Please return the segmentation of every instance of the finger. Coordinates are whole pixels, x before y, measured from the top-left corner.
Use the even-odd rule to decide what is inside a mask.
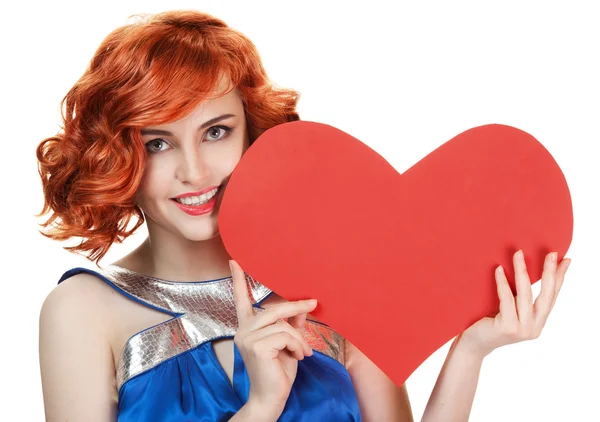
[[[281,332],[286,332],[294,337],[302,344],[303,352],[306,355],[312,355],[312,348],[309,346],[304,337],[296,328],[292,327],[289,323],[285,322],[274,324],[253,332],[246,337],[247,344],[251,344],[265,338]]]
[[[254,315],[254,313],[251,300],[248,293],[245,274],[235,260],[229,260],[233,281],[233,285],[234,299],[237,313],[238,323],[239,326],[245,325]]]
[[[571,263],[571,258],[566,258],[568,259],[563,259],[560,264],[557,268],[556,273],[557,280],[556,289],[557,293],[559,292],[562,287],[566,273]]]
[[[556,272],[556,285],[555,290],[556,288],[552,304],[553,308],[557,298],[557,297],[562,287],[566,273],[571,263],[571,259],[567,258],[562,260],[558,266]]]
[[[510,323],[518,320],[515,303],[515,299],[505,274],[501,265],[496,270],[495,279],[496,277],[497,291],[500,303],[499,304],[499,311],[502,319]]]
[[[527,323],[532,320],[532,305],[533,297],[530,280],[528,275],[524,258],[523,251],[521,250],[514,254],[513,261],[515,272],[515,281],[517,294],[516,298],[517,314],[520,322]]]
[[[533,306],[534,310],[534,317],[536,326],[539,332],[544,326],[553,304],[556,291],[556,286],[557,282],[556,277],[556,253],[551,253],[546,256],[541,281],[541,290]]]
[[[257,315],[253,320],[250,329],[254,331],[272,324],[276,322],[279,319],[290,318],[303,313],[307,313],[315,309],[317,301],[313,299],[311,300],[307,300],[281,303],[273,306]]]
[[[290,317],[287,322],[293,327],[297,329],[302,330],[304,327],[307,317],[307,313],[301,313],[301,314],[294,316]]]
[[[286,332],[279,332],[263,338],[259,340],[255,343],[255,350],[257,350],[258,354],[263,355],[263,350],[266,357],[273,358],[278,357],[278,352],[287,349],[295,359],[300,360],[304,359],[304,355],[303,348],[299,340],[292,335]]]

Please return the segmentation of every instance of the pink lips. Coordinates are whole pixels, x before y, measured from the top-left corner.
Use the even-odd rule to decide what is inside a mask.
[[[206,203],[201,205],[189,205],[183,204],[177,201],[173,198],[171,199],[176,206],[177,206],[188,215],[197,216],[205,214],[211,212],[214,208],[217,201],[217,195],[219,194],[220,190]],[[202,194],[210,191],[218,187],[216,186],[209,188],[205,189],[199,192],[188,193],[180,195],[175,198],[180,198],[190,196],[198,196]]]

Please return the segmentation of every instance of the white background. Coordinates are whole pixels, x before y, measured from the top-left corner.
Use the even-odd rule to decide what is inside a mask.
[[[600,74],[599,57],[600,17],[593,2],[470,2],[417,2],[392,6],[392,2],[259,2],[155,1],[145,0],[103,4],[99,2],[23,2],[23,6],[3,6],[0,44],[2,154],[0,158],[3,197],[2,202],[2,329],[0,353],[0,420],[43,421],[43,407],[38,361],[38,318],[41,304],[62,273],[73,266],[90,264],[37,233],[35,213],[41,211],[42,197],[34,150],[41,140],[58,132],[60,100],[82,73],[102,39],[134,13],[163,11],[169,8],[192,8],[210,12],[246,34],[257,45],[271,79],[280,85],[301,91],[301,118],[331,124],[368,143],[401,172],[448,139],[473,126],[489,123],[506,123],[531,133],[552,153],[566,175],[573,196],[575,219],[574,239],[568,255],[574,259],[561,294],[541,339],[497,349],[484,363],[470,421],[600,421],[597,403],[600,398],[597,299],[600,293],[598,269],[600,250],[599,164]],[[416,421],[420,419],[449,345],[434,353],[407,381]],[[143,230],[123,244],[114,247],[103,262],[107,263],[133,248],[144,236]]]

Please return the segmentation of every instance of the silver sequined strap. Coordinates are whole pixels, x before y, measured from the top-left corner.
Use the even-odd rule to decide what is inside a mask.
[[[117,380],[119,388],[129,379],[146,371],[169,359],[214,339],[234,336],[237,331],[237,315],[233,292],[233,285],[231,277],[205,282],[172,282],[144,275],[116,266],[109,266],[101,272],[109,280],[128,295],[147,304],[173,313],[179,316],[133,335],[124,345],[117,370]],[[304,336],[313,349],[326,354],[344,365],[344,342],[342,337],[330,328],[317,322],[306,320]],[[246,274],[248,289],[254,303],[261,302],[272,291]]]
[[[345,345],[344,338],[334,330],[329,327],[307,319],[305,326],[305,332],[304,337],[311,348],[327,355],[341,363],[343,365],[345,365]]]
[[[185,313],[192,312],[198,308],[205,308],[207,304],[205,298],[212,297],[217,299],[217,306],[222,298],[231,297],[233,300],[233,286],[231,277],[201,282],[173,282],[138,273],[115,265],[110,265],[99,272],[119,288],[136,299],[158,308],[177,313]],[[260,302],[269,295],[272,291],[255,280],[250,275],[246,275],[247,284],[253,303]]]

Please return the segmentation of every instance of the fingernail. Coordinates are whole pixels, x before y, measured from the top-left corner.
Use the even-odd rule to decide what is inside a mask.
[[[234,261],[230,260],[228,261],[229,263],[229,265],[231,273],[233,274],[234,270],[233,271],[233,266],[232,262]]]
[[[503,275],[504,272],[502,266],[498,266],[500,267],[497,267],[496,271],[498,275]]]
[[[551,262],[554,263],[556,262],[557,258],[557,254],[558,253],[555,252],[551,253]]]
[[[317,304],[317,300],[313,299],[309,300],[307,300],[306,303],[308,306],[315,306]]]
[[[520,249],[517,253],[517,258],[522,259],[523,257],[523,251],[521,250]]]

